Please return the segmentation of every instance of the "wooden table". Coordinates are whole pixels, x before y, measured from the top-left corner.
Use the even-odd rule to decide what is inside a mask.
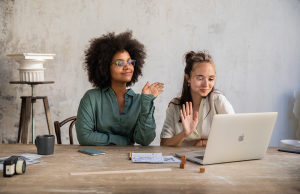
[[[45,156],[39,159],[41,163],[30,165],[27,166],[26,173],[22,175],[15,175],[11,178],[4,178],[1,174],[0,179],[0,193],[38,193],[42,192],[51,193],[149,193],[300,193],[300,154],[295,154],[276,151],[279,148],[269,148],[264,159],[231,163],[209,165],[205,165],[206,173],[199,173],[199,169],[201,165],[187,161],[186,169],[179,169],[179,163],[156,164],[138,163],[132,163],[128,158],[128,152],[153,153],[162,153],[164,156],[173,155],[178,152],[198,150],[203,150],[203,148],[189,147],[181,147],[175,148],[169,147],[149,146],[145,147],[139,146],[123,146],[91,147],[106,152],[105,155],[92,156],[84,154],[78,152],[78,149],[88,148],[87,146],[69,145],[56,145],[54,154]],[[0,158],[15,155],[19,155],[25,153],[37,153],[35,145],[7,144],[0,144]],[[158,169],[160,168],[171,168],[173,171],[163,172],[154,172],[142,173],[70,176],[70,173],[79,172],[106,171],[149,169]]]

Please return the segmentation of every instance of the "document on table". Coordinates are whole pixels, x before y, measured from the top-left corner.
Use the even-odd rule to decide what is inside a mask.
[[[181,163],[181,160],[178,159],[173,156],[165,156],[164,158],[163,156],[164,162],[165,163]]]
[[[150,163],[180,163],[181,161],[172,156],[168,156],[164,157],[163,158],[162,153],[132,153],[132,162]]]
[[[164,163],[163,156],[162,158],[162,153],[132,153],[132,162],[150,163]]]
[[[33,154],[25,153],[27,154],[18,155],[23,159],[26,161],[26,165],[35,164],[35,163],[39,163],[41,161],[37,161],[34,159],[38,159],[42,157],[43,157],[43,155]],[[0,158],[0,170],[3,170],[3,166],[4,160],[8,159],[10,157],[6,157],[4,158]]]

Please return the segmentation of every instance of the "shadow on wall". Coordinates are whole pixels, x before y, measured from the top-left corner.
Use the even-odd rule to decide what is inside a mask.
[[[296,139],[299,140],[300,140],[300,91],[295,91],[294,94],[295,101],[294,105],[293,112],[295,116],[298,121],[298,124],[296,132]]]
[[[282,119],[284,119],[282,123],[282,127],[281,132],[282,130],[283,135],[280,134],[281,137],[282,135],[281,139],[295,139],[296,137],[297,125],[297,120],[293,112],[295,101],[294,95],[291,93],[289,93],[287,97],[287,95],[283,95],[283,97],[281,101],[278,103],[283,103],[283,106],[284,108],[284,104],[285,102],[287,108],[282,110],[281,115]],[[280,143],[281,142],[276,142],[276,145]],[[283,133],[285,131],[288,133]],[[278,105],[281,106],[282,106],[282,105]]]
[[[288,102],[287,107],[288,107],[287,122],[283,122],[288,126],[285,129],[289,130],[288,135],[287,133],[289,139],[296,139],[296,136],[298,124],[297,117],[296,119],[295,115],[293,111],[294,109],[295,99],[294,94],[290,94],[288,98]]]
[[[279,99],[278,104],[271,106],[275,108],[269,111],[271,111],[278,112],[278,116],[274,127],[269,146],[280,146],[280,140],[287,139],[296,139],[296,133],[298,124],[296,123],[298,122],[293,112],[295,100],[293,93],[289,92],[289,93],[282,94],[280,98],[277,99]]]

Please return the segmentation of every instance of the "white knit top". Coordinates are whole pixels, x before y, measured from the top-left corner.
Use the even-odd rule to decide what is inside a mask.
[[[194,132],[193,132],[182,142],[181,146],[189,146],[194,144],[197,140],[204,139],[208,139],[209,134],[214,114],[235,114],[232,106],[223,94],[219,93],[213,93],[208,101],[208,99],[204,97],[201,101],[198,113],[198,124]],[[182,106],[174,104],[179,104],[178,100],[174,98],[171,101],[166,111],[166,116],[160,137],[161,138],[170,138],[178,134],[183,130],[181,121],[179,123],[180,117],[180,110]]]

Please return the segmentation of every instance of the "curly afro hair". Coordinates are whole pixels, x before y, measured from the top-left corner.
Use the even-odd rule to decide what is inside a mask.
[[[110,70],[111,61],[114,55],[118,51],[122,51],[126,50],[130,55],[132,59],[136,60],[134,68],[134,72],[131,81],[126,84],[126,86],[130,86],[137,82],[140,75],[142,75],[142,69],[145,62],[144,60],[146,57],[145,49],[144,45],[137,40],[132,37],[132,31],[127,31],[117,35],[116,36],[114,32],[110,32],[98,38],[94,38],[90,40],[90,46],[85,51],[84,68],[87,72],[89,80],[93,87],[97,88],[101,88],[110,86],[111,77]]]

